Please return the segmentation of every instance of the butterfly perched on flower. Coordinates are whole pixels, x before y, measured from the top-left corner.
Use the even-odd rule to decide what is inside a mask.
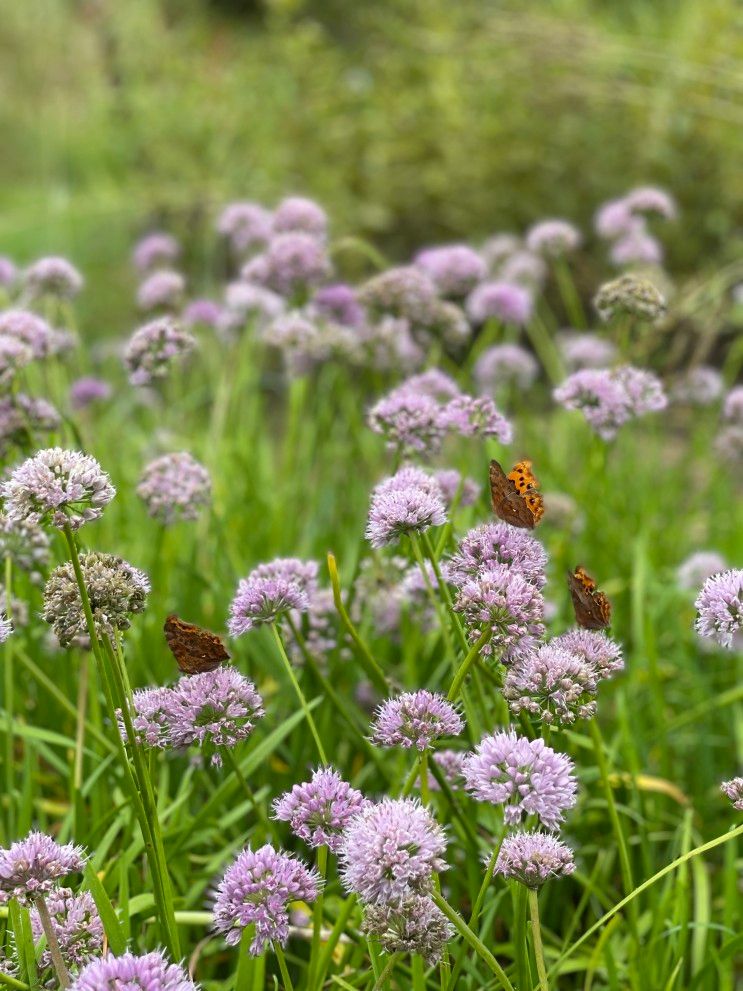
[[[534,528],[544,514],[543,498],[538,491],[538,482],[531,470],[531,462],[527,460],[517,463],[507,475],[497,460],[490,460],[489,475],[492,505],[497,516],[509,524],[523,528]]]
[[[181,672],[188,675],[198,674],[214,670],[224,661],[231,657],[219,636],[194,624],[187,623],[175,614],[169,614],[166,619],[163,627],[167,644],[175,659]]]
[[[598,589],[596,581],[588,574],[583,566],[578,565],[572,573],[568,572],[568,584],[572,600],[577,623],[583,628],[591,630],[599,630],[609,627],[611,620],[611,604],[607,596]]]

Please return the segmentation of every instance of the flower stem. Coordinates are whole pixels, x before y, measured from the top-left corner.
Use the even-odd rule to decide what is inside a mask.
[[[374,984],[372,991],[381,991],[388,979],[390,977],[398,959],[398,954],[392,954],[379,975]]]
[[[471,647],[459,666],[456,672],[448,693],[446,698],[450,701],[455,701],[460,693],[463,683],[471,666],[478,658],[482,649],[492,637],[492,629],[488,628]]]
[[[430,579],[422,551],[418,533],[410,532],[409,537],[412,550],[422,576],[425,588],[432,605],[438,617],[447,652],[451,658],[452,664],[456,664],[456,656],[449,627],[449,622],[445,608],[445,604],[437,596]]]
[[[221,750],[247,798],[251,803],[254,811],[268,832],[272,835],[278,846],[281,846],[281,838],[275,823],[267,816],[263,807],[257,800],[256,796],[242,772],[231,748],[224,746]]]
[[[284,985],[284,991],[294,991],[294,987],[289,974],[284,954],[282,948],[278,943],[274,943],[273,947],[278,963]]]
[[[461,646],[465,655],[470,647],[458,615],[454,610],[453,601],[449,587],[443,577],[440,567],[429,533],[425,531],[422,536],[422,542],[436,578],[438,587],[447,609]]]
[[[513,986],[505,973],[493,955],[461,917],[448,903],[439,892],[434,890],[431,896],[434,902],[452,923],[462,937],[477,954],[494,974],[498,977],[501,987],[507,991],[514,991]]]
[[[317,870],[322,880],[319,889],[313,908],[313,924],[310,963],[307,985],[308,991],[312,991],[316,987],[321,991],[322,985],[322,976],[318,984],[316,977],[319,965],[320,943],[322,927],[324,900],[324,887],[327,871],[328,847],[320,846],[317,851]]]
[[[318,730],[311,712],[295,674],[291,663],[286,652],[281,635],[275,622],[270,624],[276,645],[286,670],[306,719],[317,749],[322,764],[326,766],[328,762]]]
[[[500,843],[497,843],[494,848],[486,866],[482,882],[473,906],[468,924],[469,928],[474,930],[479,918],[485,895],[493,878],[493,872],[500,848]],[[464,947],[462,946],[457,957],[450,980],[445,991],[454,991],[464,962]]]
[[[38,897],[35,901],[35,906],[38,912],[40,921],[45,935],[52,963],[61,987],[66,988],[70,987],[71,983],[69,972],[62,956],[59,944],[46,903],[43,897]]]
[[[538,903],[538,892],[531,887],[528,891],[528,899],[532,930],[532,936],[538,974],[540,991],[549,991],[546,968],[545,966]]]
[[[358,633],[343,603],[342,598],[336,560],[332,553],[328,553],[327,561],[333,594],[334,604],[343,624],[352,640],[358,652],[367,675],[379,691],[387,697],[391,694],[390,686],[381,668]]]
[[[13,722],[14,714],[14,659],[15,637],[11,636],[5,644],[3,663],[4,663],[4,706],[7,722],[5,756],[5,781],[8,804],[7,832],[10,839],[15,835],[15,773]],[[8,554],[5,558],[5,607],[8,620],[12,621],[12,559]]]

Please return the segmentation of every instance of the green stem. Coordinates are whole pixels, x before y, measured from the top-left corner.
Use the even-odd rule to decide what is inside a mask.
[[[0,972],[0,985],[8,987],[17,991],[29,991],[29,985],[7,974]]]
[[[412,532],[409,535],[412,550],[422,576],[426,592],[437,615],[446,647],[447,654],[451,657],[452,664],[456,664],[456,656],[449,627],[449,621],[444,604],[436,594],[429,576],[421,548],[419,534]]]
[[[513,986],[505,973],[493,955],[461,917],[448,903],[439,892],[434,890],[431,896],[434,902],[452,923],[462,937],[484,962],[494,975],[498,977],[501,987],[508,991],[514,991]]]
[[[565,372],[561,358],[545,324],[539,316],[535,314],[525,327],[527,335],[552,385],[557,385],[565,378]]]
[[[326,973],[336,947],[356,903],[354,895],[350,895],[343,903],[330,935],[323,949],[320,959],[317,974],[318,986],[323,987]]]
[[[284,954],[281,947],[278,943],[274,943],[273,948],[277,959],[284,984],[284,991],[294,991],[294,987],[289,974]]]
[[[381,991],[387,980],[391,975],[399,956],[398,954],[393,954],[387,962],[375,982],[372,991]]]
[[[484,899],[493,877],[493,872],[500,848],[500,844],[496,844],[487,864],[481,885],[470,915],[468,925],[473,931],[477,924]],[[462,946],[459,953],[446,991],[454,991],[464,962],[464,947]]]
[[[447,695],[448,701],[455,701],[459,695],[464,681],[470,668],[480,655],[482,648],[486,645],[493,635],[492,629],[488,628],[470,648],[468,652],[460,664],[456,672]]]
[[[281,635],[275,622],[270,624],[276,645],[288,676],[292,684],[314,740],[322,764],[327,765],[328,761],[313,717],[285,649]]]
[[[453,601],[449,587],[444,579],[429,533],[427,531],[422,534],[422,542],[435,575],[440,593],[445,603],[453,626],[457,634],[461,646],[465,654],[470,648],[459,617],[454,609]]]
[[[59,944],[46,903],[43,897],[39,897],[35,900],[35,904],[46,940],[53,966],[61,988],[68,988],[71,984],[69,972],[62,956]]]
[[[235,775],[243,791],[250,802],[256,814],[266,829],[268,833],[272,835],[277,845],[281,847],[281,838],[276,825],[267,815],[263,807],[257,800],[256,796],[242,772],[231,748],[227,747],[223,747],[221,751],[225,756],[233,774]]]
[[[538,892],[531,888],[527,890],[532,931],[533,946],[536,960],[540,991],[549,991],[546,968],[545,966],[538,903]]]
[[[377,688],[383,695],[388,696],[392,694],[389,684],[381,668],[358,633],[343,603],[342,598],[336,560],[332,553],[327,554],[327,563],[333,592],[334,604],[343,624],[356,647],[367,675]]]
[[[5,644],[4,657],[4,705],[7,717],[7,726],[5,756],[5,769],[6,791],[8,798],[8,840],[13,839],[15,832],[15,790],[14,771],[16,764],[14,757],[14,741],[13,730],[14,708],[14,655],[15,639],[12,635]],[[5,602],[7,619],[12,622],[12,559],[8,554],[5,558]]]
[[[312,991],[316,987],[321,991],[322,985],[322,977],[318,985],[316,976],[320,961],[319,959],[324,903],[324,888],[327,870],[328,847],[320,846],[317,852],[317,868],[321,881],[318,894],[313,907],[313,922],[311,952],[307,985],[308,991]]]

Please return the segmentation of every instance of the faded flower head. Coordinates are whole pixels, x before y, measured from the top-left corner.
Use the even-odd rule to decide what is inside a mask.
[[[433,477],[437,483],[443,495],[447,509],[450,509],[455,500],[459,506],[463,507],[473,505],[479,497],[481,488],[474,479],[462,476],[456,469],[443,469],[434,472]]]
[[[423,249],[415,258],[415,265],[426,273],[432,280],[442,296],[460,299],[468,294],[481,281],[486,277],[487,267],[481,256],[473,249],[464,243]]]
[[[13,382],[20,370],[30,363],[34,358],[34,353],[29,344],[25,343],[22,339],[3,334],[0,338],[0,387],[6,389]]]
[[[6,290],[13,287],[17,281],[19,273],[17,267],[11,259],[6,256],[0,256],[0,288]]]
[[[516,252],[504,261],[497,271],[498,279],[505,282],[521,285],[532,291],[541,287],[548,275],[547,265],[543,257],[530,251],[522,250]]]
[[[526,712],[547,724],[570,725],[577,719],[590,719],[596,714],[596,704],[597,674],[585,660],[563,648],[550,643],[541,645],[535,652],[528,652],[518,658],[508,670],[502,692],[513,714]]]
[[[327,235],[328,221],[327,214],[319,204],[308,198],[297,196],[293,196],[283,199],[275,211],[273,217],[273,229],[276,233],[297,232],[302,232],[321,239]]]
[[[43,319],[33,312],[20,309],[11,309],[0,312],[0,336],[13,338],[21,342],[30,348],[35,359],[44,358],[56,352],[58,341],[57,332]]]
[[[726,396],[723,405],[723,418],[728,422],[743,426],[743,386],[736,386],[729,391]]]
[[[730,569],[714,575],[706,580],[695,602],[697,613],[695,628],[699,635],[712,639],[721,646],[729,649],[733,647],[735,634],[743,627],[743,569]]]
[[[158,457],[147,465],[137,488],[137,493],[145,502],[149,515],[168,525],[180,520],[193,520],[197,518],[201,510],[211,503],[211,481],[208,470],[187,452],[178,452]]]
[[[610,259],[613,264],[618,267],[637,265],[659,265],[663,260],[663,249],[661,243],[650,232],[646,230],[644,222],[639,221],[613,243],[610,250]]]
[[[226,310],[219,322],[224,330],[225,321],[230,321],[235,325],[233,329],[238,329],[250,321],[255,321],[259,323],[277,318],[284,313],[286,304],[281,296],[267,288],[244,281],[230,282],[225,289],[225,300]]]
[[[422,689],[415,692],[406,692],[381,704],[378,708],[371,729],[371,738],[374,743],[386,747],[401,746],[407,749],[414,747],[420,751],[429,749],[440,738],[460,735],[465,725],[458,711],[443,695]]]
[[[132,255],[132,259],[135,269],[141,274],[146,274],[155,269],[166,267],[176,261],[180,253],[179,245],[175,238],[169,234],[162,232],[153,232],[141,238],[136,244]]]
[[[190,329],[198,326],[211,328],[215,329],[219,327],[220,321],[223,315],[223,307],[213,299],[201,298],[190,301],[183,311],[181,318],[185,326]]]
[[[447,518],[442,493],[432,478],[425,484],[416,480],[401,479],[396,475],[383,481],[373,490],[365,535],[373,547],[380,547],[396,542],[404,535],[423,532],[433,526],[442,526]]]
[[[711,576],[725,570],[726,564],[725,559],[716,551],[698,551],[686,558],[676,570],[676,577],[679,587],[686,589],[697,589]]]
[[[0,644],[5,643],[13,633],[13,625],[11,621],[7,619],[5,615],[0,615]]]
[[[465,437],[492,437],[502,444],[510,444],[513,438],[513,428],[509,421],[500,413],[491,398],[484,396],[476,398],[470,396],[462,395],[450,401],[443,410],[443,422],[450,431]]]
[[[0,557],[12,559],[13,566],[27,572],[33,581],[39,581],[50,560],[50,539],[45,530],[38,524],[23,520],[11,521],[4,513],[0,513]]]
[[[443,854],[447,846],[444,832],[427,809],[414,799],[385,799],[377,804],[369,805],[350,822],[343,836],[340,853],[342,881],[347,890],[354,892],[364,903],[399,904],[412,896],[429,893],[432,889],[434,872],[445,870]]]
[[[719,371],[711,366],[700,365],[688,370],[676,383],[672,391],[672,397],[675,402],[689,404],[702,407],[712,405],[722,396],[724,389],[724,381]]]
[[[105,935],[103,924],[91,893],[85,890],[76,895],[70,888],[59,888],[51,891],[46,900],[46,904],[63,959],[68,969],[76,971],[92,958],[100,956],[103,950]],[[34,908],[31,912],[31,925],[34,942],[38,943],[44,934],[38,910]],[[47,947],[40,957],[41,968],[45,969],[52,966],[51,955]]]
[[[264,247],[271,237],[273,229],[273,220],[270,211],[259,204],[251,202],[234,202],[225,207],[218,219],[217,224],[218,233],[227,239],[235,254],[242,255],[254,249]]]
[[[186,287],[185,277],[180,273],[170,270],[162,270],[151,273],[139,287],[137,293],[137,303],[140,309],[147,311],[162,309],[174,309],[179,307],[183,300]]]
[[[12,897],[27,907],[37,898],[46,896],[57,887],[57,882],[65,876],[82,870],[86,859],[81,848],[70,843],[61,845],[47,835],[38,831],[31,831],[24,839],[13,843],[9,848],[0,848],[0,902],[6,902]]]
[[[23,277],[25,293],[33,299],[45,296],[51,296],[64,299],[70,299],[77,295],[83,287],[83,278],[75,267],[65,257],[51,256],[38,260],[26,269]]]
[[[564,332],[557,337],[557,344],[566,365],[570,371],[576,371],[582,369],[598,369],[610,366],[616,360],[617,350],[613,343],[595,334]]]
[[[240,274],[245,281],[263,285],[285,297],[291,297],[298,293],[305,292],[323,282],[331,275],[332,267],[324,243],[315,236],[299,231],[294,231],[276,235],[272,238],[263,254],[257,256],[246,264]]]
[[[633,418],[664,409],[668,402],[660,382],[652,373],[628,365],[617,369],[583,369],[572,374],[553,392],[554,399],[567,409],[580,411],[593,430],[604,440],[614,439],[619,428]]]
[[[532,296],[528,289],[514,282],[500,281],[484,282],[474,289],[467,299],[466,305],[467,313],[475,323],[483,323],[489,319],[493,318],[505,324],[521,326],[529,322],[532,314],[533,304]]]
[[[463,772],[465,753],[451,749],[445,749],[433,752],[433,760],[441,771],[444,779],[451,788],[457,790],[463,783]],[[439,792],[440,786],[434,775],[429,771],[428,785],[430,790]]]
[[[243,850],[225,873],[218,886],[214,907],[214,926],[217,931],[224,933],[227,944],[235,945],[240,941],[242,930],[251,924],[255,924],[255,935],[249,950],[254,957],[260,955],[271,941],[285,946],[289,936],[289,903],[297,901],[313,902],[317,896],[322,882],[318,874],[296,858],[266,844],[255,851],[248,847]]]
[[[124,353],[124,362],[129,375],[129,382],[136,386],[149,385],[153,380],[163,378],[167,375],[174,360],[190,353],[196,345],[196,339],[190,334],[186,332],[170,317],[162,317],[146,324],[136,330],[129,340]]]
[[[564,811],[575,806],[577,785],[572,761],[565,755],[553,750],[540,739],[531,741],[509,730],[484,737],[476,749],[465,758],[464,771],[467,788],[477,800],[504,806],[504,818],[507,825],[517,825],[524,816],[537,815],[544,826],[552,831],[558,829],[564,817]]]
[[[0,398],[0,453],[5,454],[9,448],[15,446],[26,450],[29,446],[36,447],[36,439],[39,435],[52,433],[60,427],[61,418],[56,408],[43,398],[34,398],[18,392]]]
[[[465,578],[459,587],[454,604],[455,611],[462,613],[467,626],[469,639],[474,643],[488,630],[492,638],[483,648],[483,653],[494,653],[516,645],[526,636],[541,636],[543,628],[544,601],[540,590],[520,572],[504,564],[493,563],[477,575]]]
[[[360,327],[364,320],[364,312],[359,302],[356,290],[352,287],[344,283],[337,283],[321,287],[316,291],[311,301],[313,309],[323,318],[334,321],[348,327]]]
[[[588,630],[583,628],[574,628],[552,639],[550,643],[553,648],[567,651],[583,660],[591,669],[598,680],[608,679],[625,669],[621,646],[613,640],[603,631]]]
[[[503,387],[512,385],[522,389],[528,388],[538,377],[539,367],[531,353],[519,345],[513,344],[500,344],[487,349],[480,356],[474,366],[473,375],[480,392],[494,392]]]
[[[118,957],[111,955],[89,962],[74,980],[70,991],[199,991],[198,986],[192,982],[184,968],[179,965],[169,963],[161,952],[153,952],[140,956],[128,952]]]
[[[413,895],[398,904],[372,904],[364,906],[364,914],[361,930],[367,937],[377,940],[387,954],[400,953],[419,954],[429,967],[435,965],[441,957],[446,944],[456,933],[446,917],[430,898],[420,895]]]
[[[413,453],[426,454],[435,453],[440,447],[448,427],[444,414],[444,409],[435,398],[413,389],[405,383],[393,390],[377,402],[368,412],[368,422],[372,431],[385,437],[389,448],[402,453]]]
[[[369,804],[360,791],[352,788],[331,766],[315,770],[310,781],[295,785],[278,799],[274,801],[274,818],[289,823],[293,833],[312,847],[327,845],[332,852],[337,853],[340,847],[344,830],[352,818]]]
[[[71,407],[75,410],[81,410],[96,402],[101,402],[109,399],[112,393],[111,385],[107,381],[87,375],[76,380],[71,384],[69,396]]]
[[[127,630],[131,624],[130,616],[144,611],[150,588],[149,580],[144,573],[115,555],[92,551],[80,555],[80,563],[98,636],[113,638],[116,631]],[[72,563],[67,561],[53,571],[45,585],[42,616],[51,626],[61,646],[67,647],[78,637],[87,633],[86,619]]]
[[[647,279],[629,273],[601,286],[594,300],[594,304],[599,315],[603,321],[607,322],[618,316],[627,315],[645,321],[654,322],[660,319],[666,312],[666,300],[657,288]]]
[[[359,297],[361,303],[378,316],[390,315],[406,319],[414,326],[426,327],[430,325],[438,300],[438,295],[436,285],[429,275],[415,266],[406,266],[393,268],[374,276],[361,286]]]
[[[743,811],[743,777],[737,777],[727,781],[722,782],[720,786],[722,793],[733,803],[733,807],[739,811]]]
[[[572,849],[553,836],[535,831],[520,831],[507,836],[503,840],[493,873],[502,875],[506,878],[518,881],[529,888],[536,889],[550,879],[568,876],[575,871]]]
[[[454,584],[459,584],[499,564],[507,565],[517,571],[538,588],[542,589],[546,583],[547,554],[542,544],[525,529],[515,527],[502,521],[484,524],[470,530],[460,541],[457,551],[449,561],[449,575]]]
[[[103,509],[113,498],[116,492],[108,476],[92,456],[59,448],[50,448],[39,452],[22,463],[0,487],[0,493],[4,500],[7,519],[13,524],[24,522],[36,524],[48,519],[60,530],[68,524],[75,530],[85,523],[100,518]]]
[[[532,252],[550,257],[559,257],[577,249],[580,245],[582,239],[580,231],[573,225],[565,220],[557,219],[548,219],[531,226],[526,235],[526,246]]]

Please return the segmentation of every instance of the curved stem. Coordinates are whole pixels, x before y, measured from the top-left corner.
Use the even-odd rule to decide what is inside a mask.
[[[391,974],[398,959],[398,954],[393,954],[387,962],[375,982],[372,991],[380,991]]]
[[[343,603],[342,598],[336,560],[332,553],[328,553],[327,561],[333,594],[334,604],[343,624],[352,640],[357,650],[368,677],[386,697],[392,693],[389,684],[381,668],[358,633]]]
[[[539,985],[540,991],[549,991],[546,968],[545,966],[538,903],[538,895],[536,889],[530,888],[528,891],[528,899],[532,929],[532,936],[539,980]]]
[[[502,988],[506,991],[514,991],[513,986],[505,973],[493,955],[453,908],[448,903],[441,894],[434,890],[431,896],[434,902],[452,923],[462,937],[489,968],[498,978]]]
[[[39,897],[34,901],[44,933],[54,969],[61,987],[66,988],[70,987],[71,983],[69,972],[62,956],[59,944],[46,903],[43,897]]]
[[[328,762],[318,730],[313,717],[285,649],[282,638],[276,623],[270,624],[276,645],[303,712],[314,740],[322,764],[326,766]]]
[[[450,701],[455,701],[460,693],[462,686],[470,668],[479,656],[482,649],[492,637],[493,630],[488,628],[471,647],[459,666],[456,672],[448,693],[446,698]]]
[[[277,959],[284,984],[284,991],[294,991],[294,987],[289,974],[284,954],[281,946],[276,942],[273,947]]]

